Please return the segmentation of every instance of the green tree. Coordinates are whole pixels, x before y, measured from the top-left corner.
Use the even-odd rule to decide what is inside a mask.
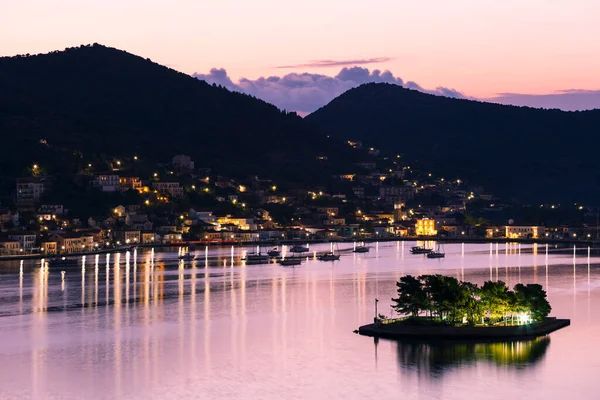
[[[460,296],[461,305],[469,325],[474,325],[481,320],[485,313],[485,310],[483,309],[480,297],[480,288],[475,284],[468,282],[461,282],[461,298]]]
[[[410,275],[405,276],[400,278],[400,281],[396,283],[398,295],[398,298],[391,300],[396,304],[391,306],[400,314],[409,314],[413,317],[417,317],[421,311],[427,309],[427,297],[422,284],[421,280]]]
[[[506,316],[507,313],[510,307],[509,300],[510,295],[507,285],[502,281],[498,281],[496,282],[490,281],[485,282],[480,291],[481,303],[484,309],[488,315],[491,323],[497,321]]]
[[[465,313],[465,308],[464,308],[466,300],[465,296],[466,294],[463,290],[460,283],[456,278],[447,276],[439,276],[442,290],[440,294],[442,309],[442,311],[446,313],[448,319],[451,323],[455,323],[457,321],[461,321]]]
[[[521,284],[517,284],[514,288],[516,311],[521,312],[529,313],[534,321],[541,322],[548,316],[551,311],[551,307],[547,299],[546,291],[538,284],[529,284],[525,285]]]

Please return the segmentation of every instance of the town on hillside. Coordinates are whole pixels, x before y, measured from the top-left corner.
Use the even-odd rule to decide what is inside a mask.
[[[76,174],[49,175],[43,165],[34,164],[18,179],[9,193],[3,193],[0,205],[0,256],[34,254],[68,254],[137,245],[174,245],[186,243],[224,244],[299,241],[343,241],[390,240],[406,238],[495,239],[595,240],[599,238],[597,209],[578,204],[521,204],[501,199],[456,177],[440,177],[411,165],[399,155],[385,157],[376,148],[364,148],[360,142],[348,141],[347,145],[371,156],[367,161],[354,163],[350,171],[331,177],[328,186],[300,187],[255,176],[240,179],[223,176],[203,166],[199,168],[189,155],[174,155],[169,163],[162,164],[135,157],[104,160],[101,168],[89,163]],[[316,160],[327,160],[327,155],[318,155]]]

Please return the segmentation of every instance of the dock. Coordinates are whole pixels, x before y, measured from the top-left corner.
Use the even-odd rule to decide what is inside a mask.
[[[570,325],[570,319],[559,319],[552,317],[548,317],[544,322],[527,324],[514,326],[477,326],[473,327],[467,326],[462,327],[450,326],[428,326],[406,325],[400,322],[392,323],[387,323],[370,324],[362,326],[358,329],[358,334],[366,336],[393,339],[446,340],[511,340],[543,336]]]

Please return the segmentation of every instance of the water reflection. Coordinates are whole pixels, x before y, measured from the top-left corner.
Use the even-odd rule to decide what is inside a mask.
[[[491,386],[500,386],[507,398],[535,398],[540,389],[556,382],[566,368],[577,372],[579,387],[595,382],[592,376],[597,357],[591,332],[598,327],[600,278],[599,258],[579,252],[578,265],[574,265],[571,247],[561,254],[522,245],[520,256],[517,244],[446,244],[447,259],[433,263],[408,251],[414,243],[381,243],[367,255],[346,254],[333,266],[310,258],[299,269],[284,269],[275,264],[247,267],[239,262],[246,249],[232,249],[228,246],[207,250],[191,263],[178,259],[176,251],[144,250],[90,257],[61,273],[61,269],[30,261],[0,264],[0,332],[5,339],[0,345],[0,357],[12,361],[0,366],[0,399],[41,397],[75,398],[189,398],[191,393],[212,393],[202,397],[283,398],[293,392],[299,398],[370,397],[360,391],[369,386],[373,398],[416,398],[419,390],[423,398],[441,398],[437,392],[443,386],[457,393],[467,386],[474,389],[473,398],[496,398],[480,395]],[[375,297],[380,298],[379,311],[385,314],[400,275],[439,272],[481,283],[488,279],[546,283],[556,316],[573,317],[573,326],[552,335],[553,347],[548,352],[549,340],[488,344],[425,344],[379,341],[375,365],[355,361],[373,358],[373,347],[369,339],[351,334],[352,330],[373,318]],[[453,377],[436,386],[431,376],[449,375]],[[330,244],[310,246],[313,251],[329,250]],[[412,384],[400,387],[396,381],[405,379]],[[546,399],[564,398],[561,392]],[[271,396],[257,396],[258,390]],[[531,381],[531,392],[524,392]],[[518,395],[509,392],[518,387]]]
[[[440,377],[451,370],[471,364],[487,363],[514,368],[523,368],[530,367],[538,363],[543,359],[550,344],[550,337],[546,336],[530,340],[487,343],[425,342],[397,342],[397,357],[400,368],[435,377]]]

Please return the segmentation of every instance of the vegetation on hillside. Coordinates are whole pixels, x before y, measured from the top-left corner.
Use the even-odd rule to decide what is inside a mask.
[[[515,198],[543,203],[556,202],[582,202],[595,200],[600,193],[600,169],[595,161],[597,148],[600,142],[597,132],[600,121],[600,111],[568,112],[502,105],[431,95],[389,84],[364,84],[346,92],[306,118],[333,137],[346,140],[360,140],[365,145],[385,149],[392,154],[402,153],[414,161],[418,161],[420,166],[448,179],[468,179],[505,198]]]
[[[294,113],[288,113],[253,97],[229,91],[123,51],[95,44],[41,55],[0,58],[0,132],[3,142],[0,152],[0,180],[21,176],[26,168],[36,163],[44,166],[49,174],[76,173],[90,163],[94,165],[110,157],[131,158],[134,154],[144,159],[167,163],[175,154],[188,154],[195,160],[197,167],[208,167],[226,176],[239,177],[252,175],[296,183],[329,181],[334,171],[352,163],[353,158],[360,156],[312,127]],[[327,159],[318,160],[317,156],[327,154]]]

